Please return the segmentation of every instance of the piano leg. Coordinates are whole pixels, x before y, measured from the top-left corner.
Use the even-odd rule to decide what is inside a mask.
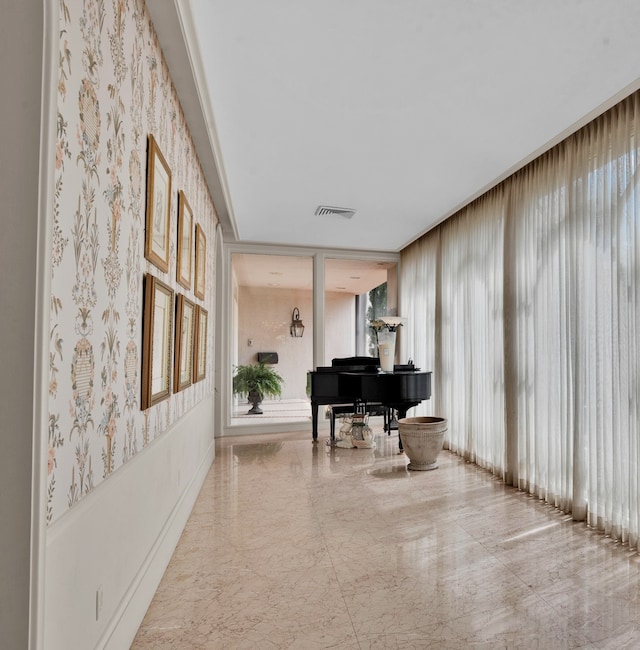
[[[406,417],[407,412],[408,408],[403,408],[399,405],[396,409],[398,414],[397,419],[399,420]],[[404,450],[400,434],[399,425],[398,427],[399,452],[399,453],[403,453]]]
[[[312,442],[317,444],[318,440],[318,404],[312,401],[311,403],[312,419]]]

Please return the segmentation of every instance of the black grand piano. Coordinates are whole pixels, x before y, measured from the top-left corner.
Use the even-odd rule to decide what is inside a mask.
[[[422,401],[431,397],[431,372],[421,372],[410,365],[395,366],[393,374],[380,371],[378,358],[359,356],[333,359],[331,366],[319,367],[310,373],[311,381],[312,435],[315,443],[318,438],[318,405],[337,405],[354,404],[354,412],[360,404],[377,403],[397,411],[399,419],[405,417],[407,410],[417,405]]]

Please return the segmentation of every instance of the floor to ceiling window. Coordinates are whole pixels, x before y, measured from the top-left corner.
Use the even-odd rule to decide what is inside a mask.
[[[640,348],[640,144],[640,93],[635,93],[402,251],[402,307],[411,324],[409,344],[419,350],[419,362],[433,363],[435,414],[449,418],[448,446],[512,483],[637,550],[640,536]]]
[[[397,266],[395,262],[341,258],[328,258],[325,262],[325,305],[324,320],[325,354],[324,361],[325,365],[331,365],[331,360],[338,357],[359,356],[377,356],[368,324],[372,318],[383,315],[395,315],[394,311],[397,307],[396,294]]]

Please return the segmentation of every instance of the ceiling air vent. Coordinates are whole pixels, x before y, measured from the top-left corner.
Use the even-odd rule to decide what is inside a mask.
[[[357,210],[348,208],[343,208],[331,206],[321,206],[316,209],[315,214],[317,216],[337,216],[349,219],[353,217]]]

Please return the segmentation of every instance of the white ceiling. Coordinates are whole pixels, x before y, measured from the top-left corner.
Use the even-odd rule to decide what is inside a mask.
[[[396,251],[640,86],[640,2],[636,0],[173,0],[148,0],[149,9],[194,137],[225,232],[225,240],[367,250]],[[319,204],[357,209],[353,219],[313,216]]]
[[[311,291],[313,287],[313,261],[311,257],[298,256],[233,253],[232,258],[233,269],[238,286],[307,290]],[[357,295],[366,293],[387,281],[387,270],[395,267],[395,262],[366,260],[328,258],[325,262],[325,276],[324,281],[325,291]]]

